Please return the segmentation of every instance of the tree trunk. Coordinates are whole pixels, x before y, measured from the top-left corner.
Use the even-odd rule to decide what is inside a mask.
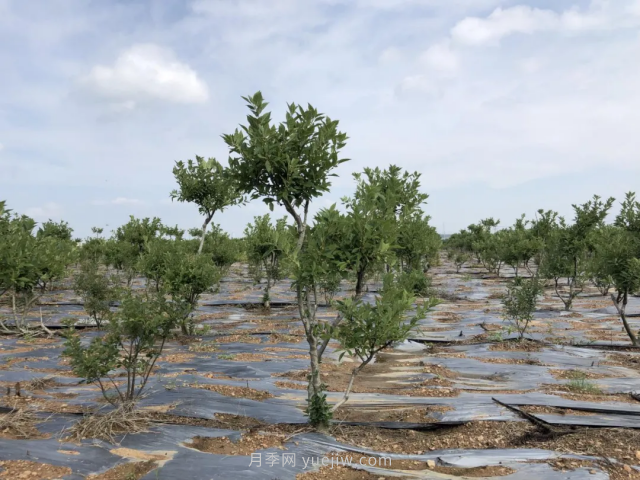
[[[637,337],[633,332],[627,320],[626,315],[626,307],[628,299],[628,293],[624,292],[621,299],[619,294],[618,298],[616,298],[615,294],[611,293],[611,298],[616,308],[623,323],[623,325],[633,345],[634,346],[638,346],[638,341]]]
[[[206,234],[206,230],[208,226],[208,225],[212,219],[214,214],[214,212],[212,212],[208,215],[207,215],[203,224],[200,243],[198,251],[198,254],[201,254],[204,244]]]
[[[357,277],[355,289],[355,294],[358,299],[361,295],[364,287],[364,283],[365,271],[361,270],[357,272]]]
[[[313,322],[314,314],[311,310],[311,305],[307,304],[307,309],[304,305],[305,301],[302,287],[297,285],[297,295],[299,314],[304,328],[307,341],[309,346],[310,364],[310,375],[308,387],[308,399],[310,402],[314,395],[320,393],[320,356],[318,352],[318,340]]]
[[[572,306],[572,303],[574,296],[575,287],[573,279],[572,280],[569,285],[569,297],[567,301],[566,303],[565,301],[565,310],[569,312]]]
[[[320,376],[320,365],[317,347],[317,340],[311,331],[307,336],[307,340],[309,345],[310,365],[310,376],[308,388],[308,397],[310,403],[312,398],[312,397],[321,393],[320,390],[321,381]]]
[[[350,380],[347,387],[344,395],[342,399],[332,407],[331,411],[334,412],[341,406],[347,402],[355,379],[358,374],[364,366],[366,364],[361,364],[361,365],[353,369],[351,375]]]
[[[267,277],[267,284],[265,288],[265,296],[263,305],[265,309],[270,309],[270,292],[271,280],[268,274]]]
[[[565,300],[560,293],[558,289],[559,278],[554,278],[554,288],[557,296],[563,303],[565,312],[566,311],[570,311],[572,302],[571,297],[571,292],[568,299],[569,300]]]
[[[285,208],[291,215],[296,223],[298,236],[298,240],[296,246],[293,256],[295,257],[301,250],[303,246],[306,233],[306,228],[309,204],[309,200],[306,200],[305,203],[302,217],[296,212],[291,203],[287,201],[282,201]]]

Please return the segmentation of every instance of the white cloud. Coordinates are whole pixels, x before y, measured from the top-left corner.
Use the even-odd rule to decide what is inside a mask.
[[[27,208],[25,212],[27,216],[29,216],[37,220],[42,220],[55,219],[60,218],[63,210],[61,206],[53,202],[49,202],[41,206]]]
[[[4,146],[1,142],[0,144],[0,150],[1,152],[4,148]]]
[[[527,6],[515,6],[507,9],[497,8],[487,18],[471,17],[466,18],[457,23],[451,30],[452,39],[456,42],[468,45],[497,44],[502,38],[516,33],[529,34],[556,26],[558,21],[558,16],[554,11],[537,9]]]
[[[400,49],[396,47],[388,47],[383,50],[380,54],[378,58],[379,62],[384,65],[394,63],[402,59],[403,55]]]
[[[407,94],[418,93],[429,96],[434,97],[441,95],[441,91],[436,81],[431,76],[423,74],[419,74],[417,75],[412,75],[404,77],[397,88],[397,93],[402,97]]]
[[[171,51],[153,44],[136,44],[121,53],[112,66],[95,65],[88,75],[81,80],[84,86],[96,94],[116,102],[115,107],[126,110],[132,110],[138,101],[157,100],[175,103],[203,103],[209,98],[207,86],[190,66],[179,61]]]
[[[0,80],[9,111],[22,112],[18,122],[0,113],[0,131],[6,148],[0,155],[0,192],[13,205],[26,194],[34,206],[55,198],[65,205],[64,214],[83,237],[95,220],[83,199],[103,200],[97,208],[104,223],[118,225],[126,221],[129,211],[144,208],[170,222],[192,227],[200,222],[196,208],[159,199],[176,187],[171,171],[175,161],[201,155],[225,159],[229,153],[219,134],[229,133],[246,120],[247,109],[240,97],[262,89],[277,122],[283,119],[286,102],[310,103],[335,119],[350,137],[344,155],[353,160],[341,166],[325,203],[352,192],[351,172],[366,166],[386,167],[391,160],[406,169],[422,171],[426,191],[471,185],[486,192],[492,187],[520,184],[533,209],[550,196],[548,192],[527,190],[526,181],[591,172],[599,178],[605,164],[611,177],[629,179],[637,177],[640,142],[635,129],[640,122],[640,68],[636,19],[627,0],[596,1],[564,0],[526,3],[549,7],[513,7],[519,0],[349,0],[197,1],[199,10],[175,8],[176,2],[123,2],[116,10],[97,2],[42,2],[38,16],[31,2],[12,1],[7,16],[0,15],[0,41],[0,58],[17,66]],[[107,100],[101,119],[87,102],[68,102],[69,85],[85,74],[84,87],[95,97]],[[220,217],[223,227],[239,235],[256,211],[234,207]],[[429,213],[456,218],[462,213],[458,204],[441,205],[434,201]],[[180,103],[204,101],[204,80],[215,94],[206,108],[192,108],[187,116]],[[173,49],[178,58],[166,51],[126,48],[150,41]],[[570,206],[579,187],[569,181],[560,194]],[[116,197],[130,194],[146,200],[141,207]],[[504,48],[473,49],[467,47],[502,44]],[[171,72],[169,85],[160,79],[164,70]],[[153,108],[152,101],[166,101],[161,109]],[[487,204],[485,198],[478,197],[478,208]]]
[[[98,200],[90,202],[96,206],[110,205],[140,205],[145,203],[138,199],[122,197],[118,197],[114,199],[109,201]]]
[[[486,45],[498,45],[503,38],[516,34],[531,34],[542,32],[554,31],[566,34],[612,29],[622,26],[632,26],[638,24],[640,9],[633,5],[629,5],[627,0],[620,0],[620,4],[625,8],[616,8],[612,2],[600,0],[594,0],[587,9],[581,10],[576,7],[572,7],[559,13],[553,10],[533,8],[526,5],[519,5],[503,9],[499,7],[486,17],[467,17],[457,23],[451,30],[451,37],[456,43],[473,46]]]
[[[458,68],[459,62],[456,53],[452,51],[449,40],[446,40],[442,42],[431,46],[420,56],[420,61],[433,70],[445,73],[450,73],[455,72]]]
[[[518,64],[519,68],[525,73],[530,74],[536,73],[542,68],[543,64],[542,60],[538,58],[534,57],[530,57],[522,60]]]

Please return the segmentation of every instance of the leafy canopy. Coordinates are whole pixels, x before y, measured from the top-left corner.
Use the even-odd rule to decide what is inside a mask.
[[[226,208],[240,203],[242,199],[238,192],[237,186],[228,169],[224,168],[214,157],[206,160],[202,157],[196,155],[196,161],[188,160],[186,164],[182,161],[178,161],[173,169],[173,173],[180,189],[171,191],[170,198],[179,202],[195,203],[198,207],[200,214],[210,217],[216,212],[221,212]]]
[[[288,105],[285,121],[276,126],[271,122],[271,113],[265,111],[267,104],[260,91],[252,96],[242,98],[247,102],[250,113],[247,117],[247,125],[242,125],[231,134],[222,135],[230,150],[229,164],[242,191],[251,195],[252,199],[261,198],[273,209],[274,203],[283,205],[290,214],[297,208],[329,190],[331,171],[346,160],[339,158],[339,152],[346,145],[347,135],[338,130],[338,121],[332,120],[309,105],[305,108],[293,103]]]

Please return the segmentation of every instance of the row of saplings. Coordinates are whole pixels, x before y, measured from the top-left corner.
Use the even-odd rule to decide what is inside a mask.
[[[122,424],[122,415],[132,414],[166,342],[179,330],[184,335],[194,335],[199,330],[193,316],[199,297],[218,283],[230,265],[244,256],[256,281],[266,279],[264,302],[268,308],[272,284],[289,275],[309,348],[310,361],[307,411],[311,425],[321,428],[328,426],[333,411],[347,401],[355,377],[381,350],[408,337],[417,324],[436,303],[426,271],[437,261],[441,240],[422,209],[428,196],[420,191],[419,173],[410,174],[393,165],[386,170],[370,169],[355,175],[356,190],[352,197],[343,199],[343,209],[333,206],[319,211],[311,222],[307,215],[312,201],[329,190],[333,170],[346,160],[338,156],[347,139],[335,122],[312,108],[290,105],[284,122],[273,126],[260,92],[247,99],[250,111],[247,126],[223,137],[232,155],[226,168],[213,159],[178,162],[173,171],[178,187],[170,196],[177,201],[195,203],[204,218],[201,228],[189,231],[189,240],[179,228],[163,226],[159,219],[132,219],[105,240],[100,229],[94,229],[94,236],[82,242],[72,239],[72,232],[66,223],[45,222],[34,234],[35,223],[26,217],[13,215],[1,205],[0,218],[2,262],[0,266],[0,293],[7,293],[13,306],[14,321],[0,323],[3,333],[35,334],[26,318],[39,298],[65,279],[68,268],[74,269],[73,284],[94,324],[107,330],[86,345],[77,333],[77,322],[69,322],[65,354],[77,375],[99,385],[106,399],[117,408],[106,416],[94,415],[84,420],[80,431],[89,436],[86,423],[103,423],[112,417]],[[286,218],[273,223],[267,214],[248,226],[243,240],[231,239],[217,228],[209,229],[215,213],[260,197],[272,210],[275,204],[286,208],[293,225],[287,225]],[[340,341],[343,352],[357,360],[344,398],[334,406],[328,405],[320,377],[322,357],[331,338]],[[368,280],[382,278],[382,287],[372,304],[361,300]],[[330,325],[319,321],[316,314],[321,303],[333,303],[338,313]],[[356,283],[353,295],[337,302],[333,299],[344,279]],[[144,278],[145,286],[135,285],[138,277]]]
[[[555,212],[539,210],[534,220],[527,221],[523,215],[511,228],[494,231],[499,222],[491,218],[472,225],[448,238],[445,245],[449,258],[456,264],[457,270],[472,259],[499,276],[503,264],[513,267],[516,278],[511,282],[503,302],[507,317],[513,321],[522,338],[533,316],[537,300],[545,285],[552,284],[557,296],[563,303],[566,311],[571,310],[574,300],[590,282],[604,296],[609,295],[620,317],[624,329],[634,346],[638,346],[638,335],[633,330],[628,320],[627,306],[630,298],[640,293],[640,203],[636,199],[635,193],[629,192],[621,204],[621,208],[611,225],[605,221],[614,201],[613,197],[604,202],[597,196],[583,205],[572,205],[575,213],[573,222],[569,223]],[[518,274],[523,268],[529,273],[527,279]]]

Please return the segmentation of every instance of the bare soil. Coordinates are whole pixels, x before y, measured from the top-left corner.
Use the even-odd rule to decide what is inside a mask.
[[[246,387],[242,387],[222,385],[200,384],[191,384],[190,387],[204,389],[218,393],[225,396],[250,399],[260,401],[273,397],[273,395],[266,391],[258,390]]]
[[[61,467],[48,464],[22,460],[6,460],[0,462],[0,479],[15,480],[25,479],[32,480],[54,480],[71,474],[72,470],[68,467]]]
[[[158,466],[154,461],[146,461],[144,462],[132,462],[119,465],[101,474],[88,476],[88,480],[139,480]]]
[[[226,437],[195,437],[191,442],[186,444],[186,446],[208,453],[223,455],[250,455],[258,450],[263,450],[269,448],[287,449],[283,445],[287,438],[284,434],[268,434],[257,432],[250,432],[242,435],[238,441],[233,441]]]

